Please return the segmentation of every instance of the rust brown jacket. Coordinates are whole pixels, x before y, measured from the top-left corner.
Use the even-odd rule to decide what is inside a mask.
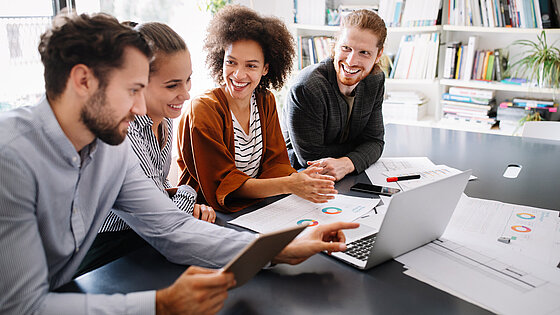
[[[193,99],[190,105],[180,119],[178,130],[178,163],[180,171],[179,184],[188,184],[198,192],[198,203],[205,203],[222,212],[234,212],[242,209],[260,200],[235,198],[230,195],[245,183],[250,177],[236,168],[235,161],[233,124],[231,112],[224,92],[219,88],[215,88]],[[257,178],[272,178],[290,175],[296,171],[290,165],[284,140],[280,126],[274,97],[270,91],[256,94],[257,104],[261,125],[263,144],[263,153]]]

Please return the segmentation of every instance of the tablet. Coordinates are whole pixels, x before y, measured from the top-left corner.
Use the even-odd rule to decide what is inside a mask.
[[[288,244],[301,232],[305,229],[307,225],[297,225],[297,226],[265,234],[255,234],[256,238],[250,243],[223,268],[224,272],[233,272],[236,282],[236,287],[243,285],[248,281],[269,262]]]

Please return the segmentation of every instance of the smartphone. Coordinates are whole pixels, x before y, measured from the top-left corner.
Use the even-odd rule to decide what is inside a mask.
[[[383,186],[379,186],[370,184],[362,183],[357,183],[350,188],[350,190],[363,192],[381,195],[390,196],[401,191],[399,190],[401,189],[388,187]]]

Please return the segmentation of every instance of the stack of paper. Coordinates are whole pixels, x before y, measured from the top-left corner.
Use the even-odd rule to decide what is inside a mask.
[[[460,201],[442,238],[401,256],[396,259],[408,268],[405,273],[433,286],[497,313],[508,314],[560,314],[560,229],[560,219],[557,211],[529,207],[463,196]]]
[[[436,165],[426,157],[398,157],[394,158],[381,158],[369,168],[364,171],[374,185],[389,186],[387,187],[399,188],[404,191],[456,174],[460,173],[461,171],[445,165]],[[411,175],[418,175],[422,178],[416,179],[389,183],[385,180],[389,177],[395,177]],[[470,180],[475,179],[475,176],[471,176]]]
[[[386,93],[386,96],[382,106],[383,116],[386,120],[411,120],[416,121],[421,119],[426,113],[428,100],[421,92],[413,91],[391,91]]]

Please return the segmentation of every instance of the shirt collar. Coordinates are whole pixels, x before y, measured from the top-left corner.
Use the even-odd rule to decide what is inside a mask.
[[[47,138],[51,141],[51,145],[57,149],[63,156],[65,160],[73,166],[80,167],[81,159],[80,155],[75,148],[62,129],[54,113],[50,104],[44,95],[36,106],[37,116],[42,121],[42,127]],[[96,138],[93,142],[87,145],[87,147],[83,148],[84,152],[88,152],[87,156],[91,158],[96,150],[99,140]]]
[[[131,126],[135,127],[139,129],[142,129],[146,127],[150,127],[151,128],[153,124],[153,120],[147,115],[141,115],[143,116],[137,115],[136,114],[135,119],[132,123],[131,121]]]

